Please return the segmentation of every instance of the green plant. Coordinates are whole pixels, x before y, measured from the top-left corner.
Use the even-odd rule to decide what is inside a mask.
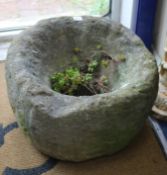
[[[51,78],[52,89],[58,92],[65,93],[65,94],[69,94],[69,95],[73,93],[73,91],[75,91],[82,82],[82,77],[80,72],[78,68],[75,68],[71,67],[67,69],[63,72],[57,72],[52,75]]]
[[[103,59],[102,61],[101,59],[101,65],[106,68],[109,66],[109,60],[107,60]]]
[[[108,78],[104,75],[99,76],[99,71],[102,66],[105,68],[108,67],[109,64],[111,60],[110,56],[103,51],[101,51],[102,47],[99,43],[97,46],[96,44],[96,49],[100,50],[91,56],[90,59],[85,59],[85,61],[80,64],[75,64],[78,63],[80,59],[79,58],[81,50],[81,49],[76,47],[71,51],[75,54],[72,58],[72,63],[74,63],[74,65],[80,65],[77,67],[70,67],[61,72],[57,72],[53,74],[50,78],[51,84],[51,86],[53,90],[64,94],[71,95],[79,95],[83,94],[83,95],[87,94],[91,95],[101,93],[108,92],[109,90],[108,86],[109,82]]]
[[[90,73],[85,73],[87,74],[83,75],[83,83],[86,84],[93,79],[93,75]]]
[[[99,16],[106,14],[108,12],[109,8],[109,0],[85,0],[87,1],[79,0],[71,0],[73,4],[82,9],[87,12],[88,15],[101,15]]]
[[[55,73],[51,76],[51,81],[52,89],[58,92],[63,93],[70,95],[71,95],[77,90],[79,86],[87,86],[89,82],[93,79],[93,75],[91,73],[81,74],[80,70],[77,68],[70,67],[63,72],[59,72]]]
[[[109,6],[109,0],[100,0],[96,1],[96,0],[92,3],[91,9],[90,7],[91,10],[90,11],[91,15],[103,15],[108,12]]]
[[[104,75],[103,74],[100,78],[101,83],[105,86],[106,86],[110,83],[109,82],[108,78]]]
[[[117,60],[122,62],[126,61],[126,56],[124,54],[120,54],[118,55],[117,56]]]
[[[92,60],[88,65],[88,72],[94,72],[96,69],[98,65],[99,64],[97,60]]]
[[[101,44],[97,44],[96,47],[96,49],[101,50],[103,49],[101,48],[103,48]]]
[[[78,62],[79,61],[79,57],[75,55],[72,57],[72,63],[74,63],[74,64]]]
[[[77,47],[75,47],[74,49],[73,47],[73,51],[76,55],[77,54],[81,52],[81,49]]]

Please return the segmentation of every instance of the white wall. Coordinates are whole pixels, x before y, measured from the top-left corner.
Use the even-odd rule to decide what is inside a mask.
[[[112,19],[113,20],[119,22],[120,22],[121,16],[121,12],[122,0],[112,0],[112,17],[111,15]]]
[[[115,21],[119,22],[128,28],[133,30],[135,25],[134,21],[136,20],[133,21],[133,17],[135,20],[137,17],[138,0],[112,0],[112,19]],[[133,16],[134,15],[136,16]]]
[[[154,37],[154,41],[153,46],[156,54],[161,58],[163,58],[164,54],[165,41],[167,34],[167,0],[159,0],[158,3],[156,18],[155,24]]]
[[[128,28],[131,28],[132,24],[132,20],[133,6],[135,0],[122,0],[121,15],[120,22],[125,26]]]

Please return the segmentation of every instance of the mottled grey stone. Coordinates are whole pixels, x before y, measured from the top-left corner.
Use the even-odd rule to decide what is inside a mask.
[[[71,17],[63,17],[61,18],[54,18],[41,21],[36,25],[21,33],[12,44],[8,52],[6,67],[6,77],[9,97],[11,105],[20,125],[29,136],[36,147],[41,151],[46,154],[59,159],[74,161],[81,161],[115,153],[126,146],[136,135],[140,130],[144,123],[148,115],[157,94],[158,82],[158,73],[155,59],[145,47],[142,41],[134,34],[122,26],[109,20],[101,18],[83,17],[82,20],[75,20]],[[50,87],[49,77],[53,72],[62,70],[71,63],[72,52],[70,51],[75,47],[80,47],[83,51],[81,60],[89,56],[95,46],[100,43],[108,54],[114,59],[118,60],[120,54],[125,56],[126,60],[117,65],[117,71],[111,70],[111,91],[108,93],[90,96],[82,96],[78,97],[65,95],[53,91]]]

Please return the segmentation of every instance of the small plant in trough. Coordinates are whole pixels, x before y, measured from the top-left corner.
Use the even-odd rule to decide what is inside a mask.
[[[107,76],[105,75],[101,75],[100,72],[101,68],[106,68],[109,66],[111,59],[112,58],[102,51],[98,52],[90,58],[92,59],[87,59],[79,66],[78,67],[70,66],[63,71],[61,72],[55,72],[50,78],[51,86],[54,91],[64,94],[69,95],[79,96],[86,95],[92,95],[109,92],[109,80]],[[79,61],[79,54],[81,53],[81,49],[79,48],[74,48],[73,51],[74,55],[72,59],[72,60],[74,64]],[[96,45],[99,47],[95,47],[99,50],[103,49],[102,48],[101,45]]]

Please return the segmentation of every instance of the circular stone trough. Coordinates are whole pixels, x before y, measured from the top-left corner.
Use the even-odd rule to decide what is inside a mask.
[[[8,52],[6,66],[6,77],[9,97],[12,108],[16,116],[20,126],[30,137],[34,145],[42,152],[53,157],[63,160],[76,161],[82,161],[106,155],[111,155],[125,147],[135,137],[142,127],[148,115],[157,94],[158,84],[158,73],[155,60],[139,38],[127,29],[120,25],[104,18],[86,17],[77,18],[67,17],[54,18],[41,21],[36,25],[22,32],[13,42]],[[74,96],[64,95],[54,91],[51,88],[49,77],[56,71],[61,71],[68,67],[72,62],[72,54],[71,50],[76,47],[82,50],[81,60],[87,58],[98,44],[102,45],[104,51],[111,56],[115,63],[110,68],[108,73],[110,81],[110,92],[106,93],[89,96]]]

